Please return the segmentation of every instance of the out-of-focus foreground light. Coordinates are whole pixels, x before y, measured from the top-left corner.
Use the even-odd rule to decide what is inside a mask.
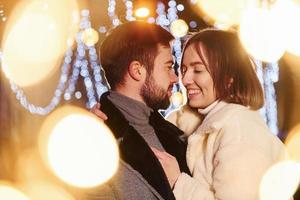
[[[210,21],[213,21],[218,24],[223,24],[223,26],[229,27],[233,25],[238,25],[240,21],[241,16],[243,12],[249,4],[250,0],[221,0],[223,1],[217,0],[198,0],[196,4],[198,8],[202,11],[205,16],[207,16],[213,20]]]
[[[144,7],[139,7],[141,8],[136,9],[134,13],[136,17],[140,18],[144,18],[148,16],[149,16],[150,12],[148,8]]]
[[[180,37],[181,37],[185,36],[188,32],[189,28],[187,24],[184,20],[180,19],[176,19],[178,20],[175,20],[171,23],[170,30],[173,35],[174,36],[179,38]]]
[[[40,147],[44,156],[46,155],[47,161],[50,166],[58,177],[67,183],[79,187],[94,187],[108,180],[116,171],[118,167],[118,162],[119,156],[117,144],[111,132],[104,123],[94,116],[94,115],[83,109],[71,106],[67,106],[53,112],[46,120],[43,124],[41,131]]]
[[[29,200],[23,193],[8,185],[4,184],[0,184],[0,199],[3,200]]]
[[[287,31],[286,39],[287,41],[287,51],[297,56],[300,56],[300,26],[298,25],[300,20],[300,0],[298,5],[295,1],[289,0],[282,0],[278,2],[279,6],[280,9],[284,10],[285,15],[284,15],[280,17],[284,18],[285,24],[284,26],[281,26],[281,28],[285,28]]]
[[[99,39],[99,35],[97,31],[92,28],[90,28],[83,31],[82,36],[82,40],[84,44],[88,46],[92,46],[96,44],[97,43]]]
[[[295,192],[299,184],[300,178],[300,165],[298,162],[290,161],[284,161],[286,162],[281,162],[273,166],[267,171],[262,180],[260,186],[260,200],[286,200],[291,199],[291,198]]]
[[[78,24],[72,23],[74,11],[78,10],[78,6],[76,0],[67,0],[63,1],[55,0],[42,0],[38,1],[30,0],[25,2],[21,1],[10,15],[5,27],[4,36],[2,39],[3,59],[3,70],[6,76],[20,86],[30,86],[39,82],[51,75],[55,72],[59,60],[64,53],[67,47],[66,40],[74,36],[78,29]]]
[[[244,14],[241,20],[239,31],[240,38],[244,46],[248,52],[250,54],[257,59],[268,62],[276,62],[283,54],[286,48],[286,42],[283,38],[285,37],[285,28],[278,28],[278,24],[285,24],[281,11],[283,10],[277,9],[276,3],[271,6],[263,6],[257,5],[249,8]]]
[[[286,147],[288,151],[289,155],[292,160],[295,160],[299,162],[300,163],[300,129],[300,124],[296,126],[289,132],[288,136],[285,141]]]
[[[21,186],[22,188],[26,193],[30,200],[75,200],[72,196],[63,189],[62,188],[46,182],[40,181],[32,181],[34,182],[27,183]]]
[[[182,93],[180,92],[175,92],[175,94],[174,92],[170,98],[170,100],[172,104],[173,105],[177,108],[178,107],[182,105],[183,105],[184,101],[184,98]]]

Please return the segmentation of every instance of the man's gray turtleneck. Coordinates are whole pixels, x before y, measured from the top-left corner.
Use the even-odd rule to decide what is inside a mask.
[[[155,133],[155,132],[153,128],[149,123],[149,119],[150,115],[153,110],[144,104],[145,103],[140,102],[114,91],[110,91],[110,94],[108,95],[108,99],[112,101],[112,102],[121,112],[124,116],[129,122],[130,125],[136,129],[138,133],[142,136],[149,146],[154,147],[160,150],[164,151],[164,149],[161,144]]]

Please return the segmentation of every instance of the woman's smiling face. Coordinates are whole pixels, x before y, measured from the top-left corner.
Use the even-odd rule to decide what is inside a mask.
[[[209,64],[203,47],[200,42],[200,48],[202,56],[204,60],[203,61],[195,48],[193,44],[190,45],[185,49],[181,68],[182,70],[182,81],[187,90],[188,102],[191,107],[196,108],[201,108],[201,109],[205,108],[211,104],[216,100],[216,95],[214,87],[214,83],[212,77],[207,68]]]

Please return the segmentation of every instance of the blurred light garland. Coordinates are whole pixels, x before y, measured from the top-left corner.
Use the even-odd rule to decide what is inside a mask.
[[[116,7],[116,1],[114,0],[108,0],[108,14],[112,22],[114,28],[115,27],[117,26],[121,23],[119,18],[117,17],[119,16],[115,13]]]
[[[84,80],[84,84],[86,89],[88,100],[86,105],[88,109],[97,103],[96,98],[100,99],[101,94],[108,90],[108,86],[106,80],[102,78],[102,73],[104,73],[98,61],[96,50],[94,44],[89,46],[83,43],[82,39],[82,35],[84,31],[91,28],[91,23],[89,19],[89,10],[82,10],[81,15],[82,15],[82,19],[80,23],[80,32],[76,35],[77,48],[75,56],[75,60],[72,62],[73,51],[71,43],[68,43],[69,47],[65,54],[64,61],[61,68],[61,73],[58,84],[55,91],[54,96],[48,106],[43,107],[32,104],[28,101],[25,95],[23,90],[10,80],[11,90],[16,94],[16,98],[20,101],[21,105],[31,113],[36,114],[42,115],[46,115],[56,108],[61,100],[61,96],[63,95],[65,100],[70,100],[75,91],[77,82],[78,82],[79,74]],[[80,92],[76,92],[74,96],[78,99],[82,96]],[[89,75],[90,71],[93,71],[93,78]],[[0,58],[2,58],[4,54],[0,53]],[[86,51],[88,51],[89,57],[86,56]],[[89,60],[91,69],[88,68]],[[69,72],[72,71],[70,78],[69,77]],[[94,87],[96,90],[97,97],[95,96],[95,92]]]
[[[277,103],[276,94],[274,86],[274,83],[278,81],[279,75],[279,68],[278,63],[267,63],[265,67],[264,67],[262,62],[258,60],[255,60],[256,68],[257,75],[264,91],[264,101],[265,99],[264,106],[260,109],[260,113],[271,130],[273,134],[278,135],[279,131],[278,127],[277,108]]]
[[[277,135],[278,133],[278,127],[277,110],[276,91],[275,93],[274,83],[278,81],[279,75],[279,68],[278,63],[267,63],[265,68],[264,71],[264,81],[265,101],[266,113],[267,123],[272,132]]]

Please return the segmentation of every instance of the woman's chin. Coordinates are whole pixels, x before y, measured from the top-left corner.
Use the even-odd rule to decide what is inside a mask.
[[[197,109],[201,107],[199,104],[199,103],[191,101],[188,101],[188,105],[192,108],[196,108]]]

